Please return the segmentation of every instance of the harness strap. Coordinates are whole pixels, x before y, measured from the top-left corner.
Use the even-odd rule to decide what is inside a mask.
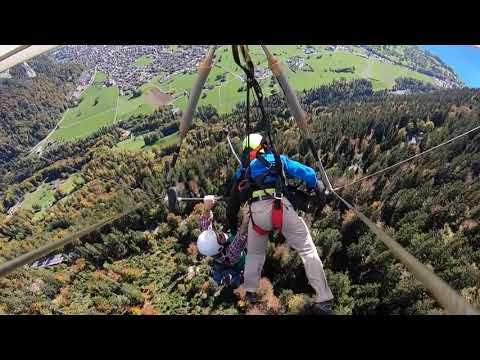
[[[277,163],[274,165],[264,158],[264,156],[258,153],[257,152],[256,159],[261,162],[263,166],[268,170],[264,173],[260,175],[253,179],[253,180],[258,187],[261,188],[265,186],[264,182],[267,177],[276,175],[281,176],[281,169],[279,169],[279,167]]]
[[[248,54],[248,50],[242,46],[232,45],[232,51],[235,63],[245,72],[247,80],[246,83],[247,83],[246,108],[246,126],[247,146],[247,150],[250,146],[249,140],[250,132],[250,90],[252,86],[252,77],[254,80],[254,68],[253,63],[250,58]],[[247,63],[248,68],[242,65],[240,61],[238,51],[238,47],[241,48],[244,59]],[[245,161],[244,163],[242,160],[242,167],[248,169],[250,165],[250,159],[248,155],[245,159],[241,159]],[[243,168],[241,172],[243,173]]]
[[[275,168],[276,166],[278,172],[278,176],[276,184],[276,191],[285,195],[287,195],[288,189],[287,191],[287,186],[286,177],[283,164],[280,157],[276,151],[272,151],[275,161]]]
[[[275,198],[272,204],[272,224],[273,230],[277,230],[281,232],[283,225],[283,206],[284,208],[283,202],[279,199]],[[269,235],[270,231],[264,230],[254,222],[251,209],[250,207],[250,219],[252,223],[252,226],[255,232],[261,236]]]
[[[267,231],[261,228],[253,222],[252,223],[253,229],[260,235],[262,236],[270,234],[269,233],[269,231]]]
[[[250,219],[252,223],[252,226],[255,231],[258,234],[262,236],[268,235],[269,233],[270,232],[263,229],[257,225],[255,223],[253,219],[251,208],[249,205],[249,207]]]
[[[261,188],[265,186],[264,181],[269,176],[277,176],[275,188],[275,196],[272,208],[272,222],[273,228],[281,231],[282,227],[283,211],[283,204],[281,200],[288,192],[283,164],[279,156],[274,147],[271,134],[271,123],[266,116],[263,104],[263,94],[260,86],[254,75],[254,66],[249,54],[247,45],[240,46],[232,45],[232,51],[235,63],[246,73],[247,93],[247,111],[246,118],[247,148],[250,148],[249,140],[250,130],[250,90],[252,87],[257,98],[262,117],[262,124],[267,134],[270,145],[275,161],[274,166],[256,151],[256,157],[266,168],[267,172],[254,179],[251,178],[250,157],[245,158],[247,164],[243,164],[242,168],[246,169],[245,174],[242,170],[242,175],[246,175],[248,179],[252,179],[255,184]],[[256,232],[261,235],[265,235],[269,233],[255,224],[250,210],[250,218],[253,227]],[[239,55],[239,48],[245,61],[246,66],[242,65]],[[246,183],[243,183],[239,188],[246,189]]]
[[[283,221],[283,203],[281,200],[275,199],[272,204],[272,223],[273,229],[277,230],[281,232],[282,231]],[[277,203],[278,200],[278,205]]]
[[[264,156],[259,153],[256,154],[256,159],[260,161],[269,171],[274,167],[269,161],[264,158]]]

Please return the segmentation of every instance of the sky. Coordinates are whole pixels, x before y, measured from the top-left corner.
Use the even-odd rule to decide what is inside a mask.
[[[445,63],[451,67],[463,81],[467,87],[471,87],[480,88],[480,48],[474,47],[471,45],[423,45],[419,47],[429,50],[433,54],[438,56]]]

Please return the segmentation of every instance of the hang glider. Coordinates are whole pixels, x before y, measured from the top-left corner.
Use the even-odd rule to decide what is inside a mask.
[[[57,47],[62,45],[0,45],[0,73],[7,70],[12,67],[33,58]]]

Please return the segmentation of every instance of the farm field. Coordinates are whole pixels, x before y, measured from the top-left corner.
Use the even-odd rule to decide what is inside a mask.
[[[104,83],[106,76],[104,73],[97,71],[95,78],[91,86],[87,88],[81,96],[81,100],[78,106],[68,109],[59,123],[58,127],[52,135],[52,138],[56,140],[72,140],[88,136],[102,127],[113,124],[115,113],[116,104],[119,92],[117,86],[105,87]]]
[[[154,60],[153,58],[147,55],[143,55],[133,62],[132,66],[139,67],[144,67],[152,63]]]
[[[36,220],[40,219],[47,208],[49,208],[56,200],[54,195],[55,193],[55,186],[51,183],[46,183],[41,185],[34,191],[30,193],[26,194],[24,200],[21,205],[21,208],[35,212],[33,219]]]
[[[58,189],[59,192],[64,195],[70,194],[73,191],[79,186],[84,185],[85,181],[80,174],[73,174],[66,180],[59,184]]]
[[[82,100],[78,106],[67,111],[52,136],[54,140],[65,141],[85,137],[105,126],[109,126],[119,121],[123,121],[135,116],[152,114],[157,106],[168,105],[184,110],[187,105],[188,95],[196,77],[196,72],[183,71],[166,79],[162,72],[148,82],[139,87],[140,95],[134,98],[130,95],[120,96],[117,86],[105,87],[106,74],[97,72],[94,82],[82,95]],[[371,58],[367,59],[361,48],[353,53],[344,49],[329,50],[323,45],[312,46],[307,55],[307,45],[273,45],[268,48],[282,63],[291,84],[297,91],[313,88],[342,79],[350,80],[364,78],[371,80],[374,90],[390,89],[395,83],[397,77],[409,77],[433,84],[433,78],[398,65],[387,63]],[[245,101],[245,84],[243,80],[243,72],[235,63],[229,46],[223,46],[216,50],[216,58],[199,101],[199,105],[213,105],[221,115],[230,112],[237,103]],[[271,95],[272,89],[279,90],[277,85],[271,86],[271,75],[266,59],[260,46],[254,45],[249,48],[254,65],[262,74],[260,81],[265,96]],[[141,56],[131,66],[142,67],[154,60],[147,56]],[[289,65],[286,60],[292,61],[303,66]],[[135,141],[128,145],[136,148]],[[172,46],[172,50],[177,51],[178,47]]]
[[[178,132],[175,133],[160,139],[155,142],[154,144],[148,145],[145,144],[144,137],[143,135],[130,139],[125,140],[117,144],[117,148],[123,150],[130,150],[134,151],[145,150],[150,149],[154,147],[159,147],[168,146],[178,142],[179,136]]]

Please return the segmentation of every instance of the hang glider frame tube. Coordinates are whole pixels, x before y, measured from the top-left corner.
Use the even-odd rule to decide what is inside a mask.
[[[15,48],[7,52],[0,56],[0,73],[6,71],[14,66],[22,63],[40,55],[48,51],[52,50],[61,46],[62,45],[20,45]]]

